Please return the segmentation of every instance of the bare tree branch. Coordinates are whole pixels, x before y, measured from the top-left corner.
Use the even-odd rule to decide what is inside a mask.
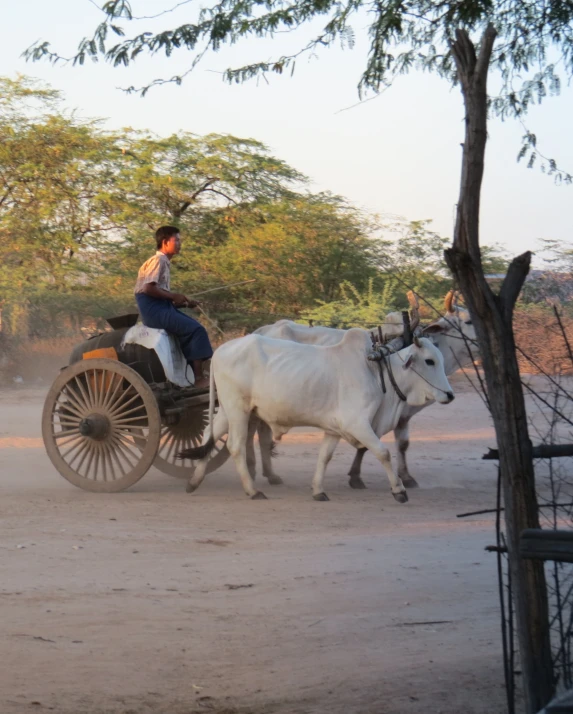
[[[532,254],[531,251],[527,251],[513,259],[509,266],[498,296],[502,308],[508,317],[512,314],[513,308],[529,272]]]
[[[484,81],[487,76],[494,44],[496,38],[498,33],[494,26],[490,23],[483,34],[479,54],[476,65],[476,74]]]

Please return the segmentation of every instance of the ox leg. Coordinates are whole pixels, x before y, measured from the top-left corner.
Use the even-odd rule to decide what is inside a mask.
[[[258,432],[263,475],[271,485],[280,485],[284,481],[274,471],[272,461],[274,443],[273,441],[271,428],[263,421],[259,419]]]
[[[231,426],[227,441],[227,447],[235,463],[236,468],[239,474],[245,493],[250,497],[254,499],[266,499],[265,495],[261,492],[257,491],[247,463],[247,444],[249,433],[249,419],[250,415],[237,411],[228,417]]]
[[[328,497],[323,489],[323,485],[326,468],[331,459],[335,449],[341,437],[325,433],[320,448],[316,470],[313,478],[312,485],[313,499],[319,501],[329,501]]]
[[[361,472],[361,466],[364,456],[367,451],[367,448],[358,448],[356,453],[348,475],[350,476],[349,483],[350,487],[354,489],[366,489],[366,486],[363,481],[360,474]]]
[[[258,428],[260,421],[256,416],[252,415],[249,421],[248,433],[246,445],[246,460],[248,469],[253,482],[256,477],[256,461],[254,443],[254,438]]]
[[[418,488],[418,483],[409,472],[406,459],[406,453],[409,447],[409,418],[404,420],[400,419],[394,433],[395,439],[397,446],[397,457],[398,475],[406,488]]]
[[[207,465],[210,459],[210,454],[199,461],[195,469],[188,482],[186,489],[188,493],[192,493],[200,486],[204,479],[206,473]],[[215,443],[226,434],[228,433],[229,426],[227,417],[223,409],[220,409],[214,417],[213,426],[213,435]],[[211,436],[209,427],[206,428],[203,441],[205,444]]]
[[[368,423],[362,427],[354,428],[352,434],[353,437],[366,448],[371,451],[374,455],[381,463],[387,474],[391,487],[392,495],[399,503],[403,503],[407,502],[408,498],[406,490],[399,476],[396,476],[392,468],[390,454],[389,450],[384,447]]]

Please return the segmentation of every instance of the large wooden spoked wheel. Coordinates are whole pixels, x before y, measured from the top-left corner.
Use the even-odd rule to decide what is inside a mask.
[[[162,424],[159,447],[154,463],[155,467],[163,473],[177,478],[186,479],[190,478],[194,471],[196,462],[189,459],[182,460],[178,458],[178,454],[183,450],[201,445],[204,431],[208,424],[208,404],[186,408],[179,416],[178,414],[176,423]],[[207,466],[207,474],[216,470],[227,461],[230,455],[226,447],[226,437],[216,444]]]
[[[156,456],[160,437],[161,418],[155,397],[146,382],[131,368],[117,361],[108,359],[93,359],[78,362],[64,369],[55,381],[46,398],[42,419],[42,434],[48,456],[60,474],[74,485],[91,492],[118,492],[135,484],[150,468]]]

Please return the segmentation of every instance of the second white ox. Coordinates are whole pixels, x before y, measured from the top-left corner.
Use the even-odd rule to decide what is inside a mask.
[[[445,373],[442,354],[428,339],[423,338],[387,358],[386,393],[382,390],[379,365],[366,359],[370,346],[368,334],[358,328],[346,331],[343,340],[333,346],[319,346],[274,339],[255,334],[228,342],[217,349],[212,359],[208,441],[202,446],[182,452],[181,457],[201,460],[188,483],[188,492],[194,491],[204,479],[209,454],[218,440],[228,433],[227,446],[234,460],[246,494],[252,498],[266,498],[256,488],[246,459],[250,417],[254,414],[268,424],[276,441],[294,426],[315,426],[325,431],[312,484],[313,499],[321,501],[328,500],[323,488],[325,470],[339,440],[343,438],[356,448],[363,447],[371,451],[386,470],[394,498],[401,503],[408,501],[405,486],[393,472],[389,452],[380,442],[380,437],[395,428],[406,406],[421,406],[431,399],[446,404],[455,399]],[[391,375],[406,400],[401,399],[396,389],[390,385]],[[220,407],[215,416],[215,385]]]

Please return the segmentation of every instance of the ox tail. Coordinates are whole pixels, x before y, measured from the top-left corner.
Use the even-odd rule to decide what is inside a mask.
[[[210,376],[209,423],[210,436],[206,443],[198,447],[190,448],[180,452],[176,455],[178,459],[185,459],[200,460],[208,456],[215,446],[215,441],[213,437],[213,427],[215,407],[215,388],[214,365],[211,361]]]
[[[210,440],[214,439],[213,438],[213,427],[214,419],[216,394],[215,375],[214,364],[211,360],[210,371],[210,390],[209,413],[209,426],[211,435]]]
[[[185,459],[200,460],[209,455],[215,446],[215,441],[211,435],[206,443],[198,447],[190,448],[180,452],[176,455],[178,459]]]

